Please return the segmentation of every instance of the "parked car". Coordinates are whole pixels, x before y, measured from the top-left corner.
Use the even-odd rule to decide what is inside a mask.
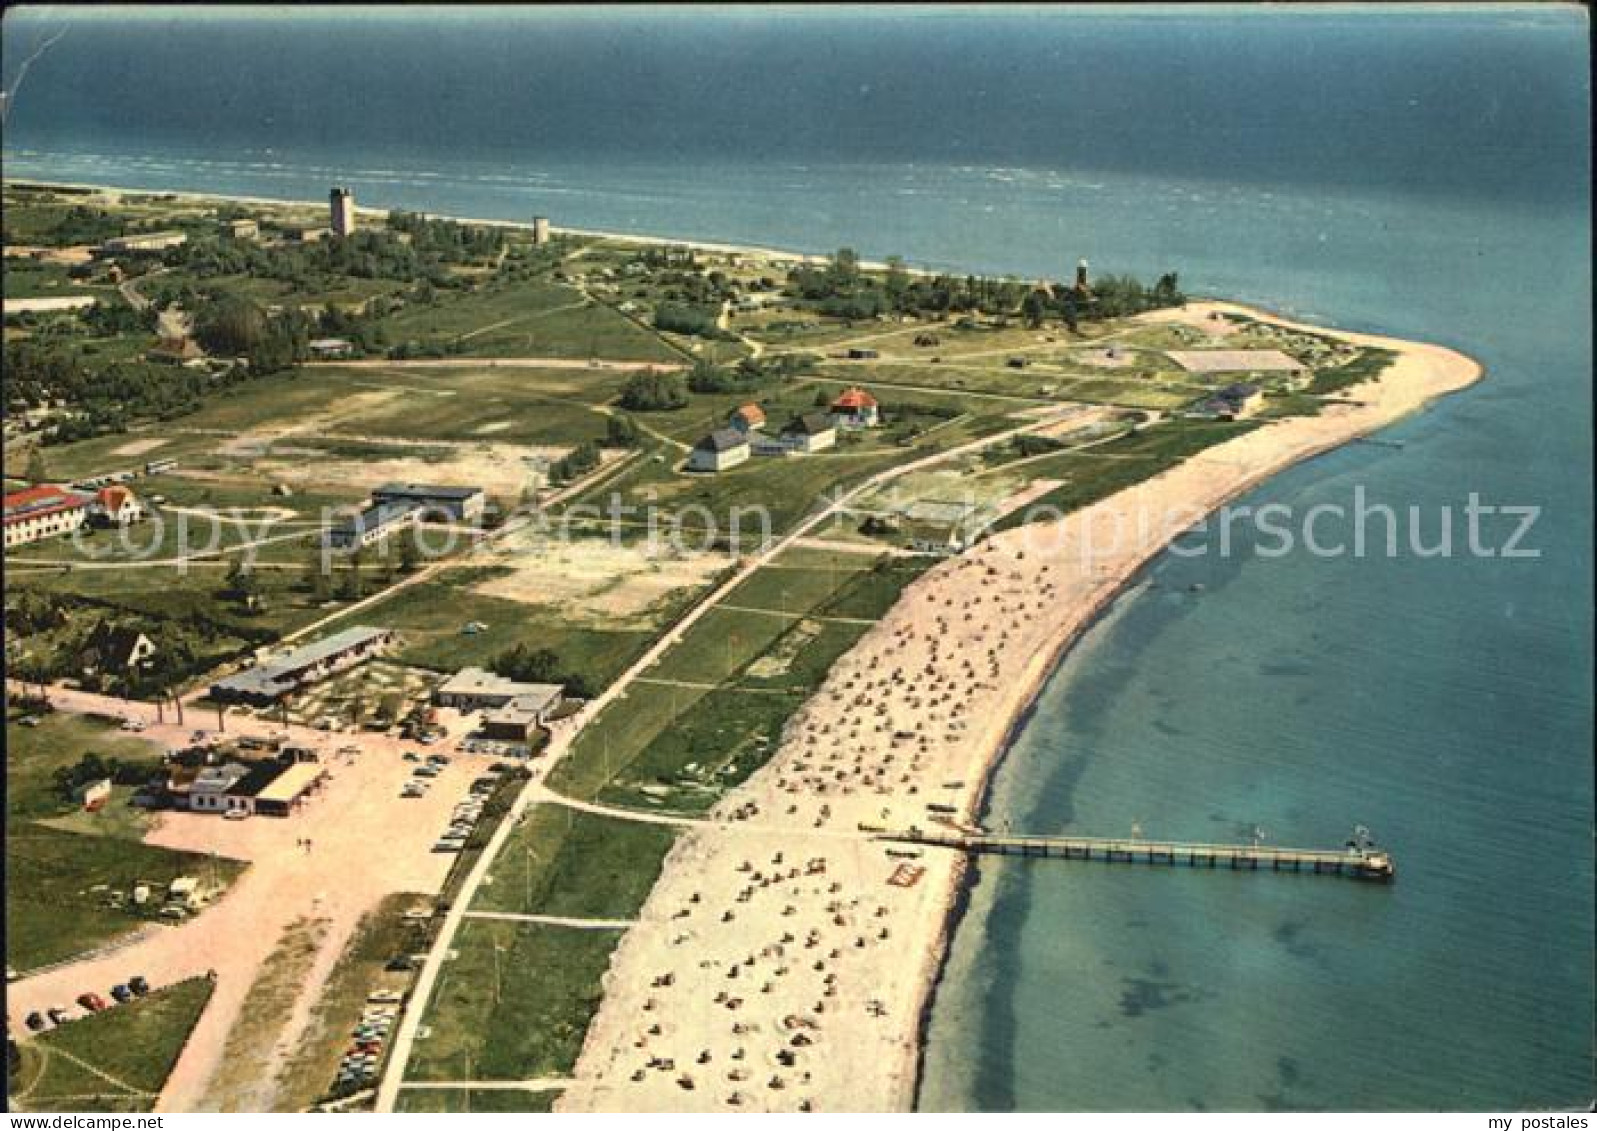
[[[46,1027],[47,1022],[44,1016],[40,1013],[36,1011],[31,1013],[26,1017],[25,1022],[26,1027],[31,1031],[36,1032],[42,1031]]]
[[[223,814],[223,820],[236,821],[247,819],[251,815],[248,810],[236,808],[227,810]]]
[[[402,756],[404,761],[415,763],[421,761],[421,756],[415,752],[407,751]]]
[[[128,980],[128,986],[136,995],[143,996],[150,992],[150,986],[146,978],[141,975],[135,975]]]
[[[79,1005],[91,1012],[99,1012],[109,1008],[104,999],[97,994],[90,992],[79,995],[76,1000]]]
[[[440,773],[438,767],[431,765],[423,765],[417,767],[413,772],[416,777],[434,778],[438,777]]]
[[[427,758],[427,763],[437,766],[445,766],[449,764],[450,760],[448,756],[441,754],[430,754]]]
[[[393,972],[408,972],[414,968],[414,964],[409,955],[399,955],[389,961],[384,967],[386,971]]]
[[[46,1009],[46,1015],[52,1023],[58,1026],[66,1022],[70,1019],[70,1015],[65,1008],[57,1006]]]
[[[125,984],[119,984],[111,988],[111,996],[119,1003],[125,1003],[133,999],[135,995],[129,986]]]

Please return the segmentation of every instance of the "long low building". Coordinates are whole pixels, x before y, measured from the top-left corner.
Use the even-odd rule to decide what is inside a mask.
[[[435,512],[455,521],[473,522],[482,516],[486,496],[481,488],[425,484],[387,483],[371,492],[374,504],[407,504],[423,508],[423,519],[433,519]]]
[[[324,537],[328,546],[338,550],[351,551],[384,539],[399,529],[417,522],[424,512],[416,505],[396,502],[376,502],[355,515],[328,528]]]
[[[210,687],[210,697],[220,702],[239,702],[259,706],[272,705],[294,691],[377,655],[395,640],[394,630],[369,627],[353,627],[219,680]]]
[[[85,523],[92,498],[58,486],[41,485],[6,494],[3,506],[4,546],[9,548],[76,531]]]

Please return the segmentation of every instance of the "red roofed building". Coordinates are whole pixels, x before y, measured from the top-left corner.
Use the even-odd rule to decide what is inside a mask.
[[[55,485],[41,485],[6,494],[3,503],[4,547],[8,548],[71,532],[82,526],[87,516],[90,498]]]
[[[764,427],[767,421],[766,414],[757,404],[749,403],[738,408],[730,415],[729,422],[731,427],[745,433],[754,431]]]
[[[879,422],[879,404],[873,396],[860,387],[851,387],[836,399],[831,406],[831,414],[841,428],[868,428],[877,426]]]
[[[91,517],[106,524],[115,525],[127,525],[137,521],[143,517],[143,509],[130,489],[121,485],[112,485],[99,489],[90,508]]]

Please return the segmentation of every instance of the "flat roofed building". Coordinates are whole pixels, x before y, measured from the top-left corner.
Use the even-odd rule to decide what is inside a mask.
[[[717,472],[747,461],[751,453],[748,435],[737,430],[728,428],[714,431],[699,441],[689,455],[687,466],[690,470]]]
[[[519,695],[492,711],[483,719],[481,734],[488,739],[521,743],[530,739],[546,718],[554,700],[540,695]]]
[[[229,237],[233,239],[256,239],[259,235],[259,223],[253,219],[236,219],[226,222],[225,229]]]
[[[137,254],[154,254],[185,244],[188,236],[183,232],[170,230],[116,237],[106,240],[100,249],[100,255]]]
[[[1182,351],[1167,351],[1167,355],[1185,371],[1204,374],[1239,372],[1278,372],[1301,375],[1307,369],[1302,362],[1279,350],[1200,350]]]
[[[418,505],[429,511],[441,511],[450,518],[459,521],[475,521],[481,517],[485,503],[485,495],[481,487],[404,483],[395,482],[382,485],[371,493],[375,503],[400,502]]]
[[[530,709],[537,713],[539,722],[563,700],[563,689],[560,685],[532,683],[511,680],[481,668],[468,667],[460,670],[435,689],[432,697],[437,705],[462,711],[497,710],[517,700],[523,709]]]
[[[422,508],[413,503],[391,502],[376,502],[353,516],[328,527],[324,535],[325,544],[335,549],[350,551],[369,545],[388,536],[401,527],[414,523],[422,516]]]
[[[353,627],[221,679],[212,684],[209,693],[212,698],[222,702],[241,702],[257,705],[269,705],[301,687],[359,663],[378,654],[394,640],[395,633],[389,629],[366,627]]]
[[[208,766],[200,770],[187,786],[187,807],[195,812],[221,812],[230,809],[249,809],[248,802],[238,798],[230,798],[231,791],[251,773],[251,767],[241,762],[233,762],[218,766]]]
[[[3,507],[4,546],[8,548],[75,531],[85,523],[92,498],[55,485],[40,485],[5,494]]]
[[[286,816],[320,786],[327,777],[326,769],[314,762],[294,761],[279,766],[278,771],[253,797],[253,811],[263,816]]]
[[[338,338],[321,338],[308,341],[307,346],[312,356],[320,360],[344,358],[351,356],[354,348],[350,341]]]

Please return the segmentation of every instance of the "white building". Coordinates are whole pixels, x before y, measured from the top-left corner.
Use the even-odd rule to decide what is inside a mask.
[[[5,495],[3,515],[5,549],[72,532],[81,527],[87,518],[91,498],[54,485],[39,485]]]
[[[740,464],[750,458],[751,450],[748,435],[730,428],[716,430],[699,441],[690,454],[687,463],[688,470],[718,472]]]
[[[560,685],[518,682],[477,667],[466,667],[457,672],[433,691],[433,698],[436,705],[465,712],[484,710],[497,711],[512,707],[516,712],[529,713],[540,723],[563,701],[563,689]]]

